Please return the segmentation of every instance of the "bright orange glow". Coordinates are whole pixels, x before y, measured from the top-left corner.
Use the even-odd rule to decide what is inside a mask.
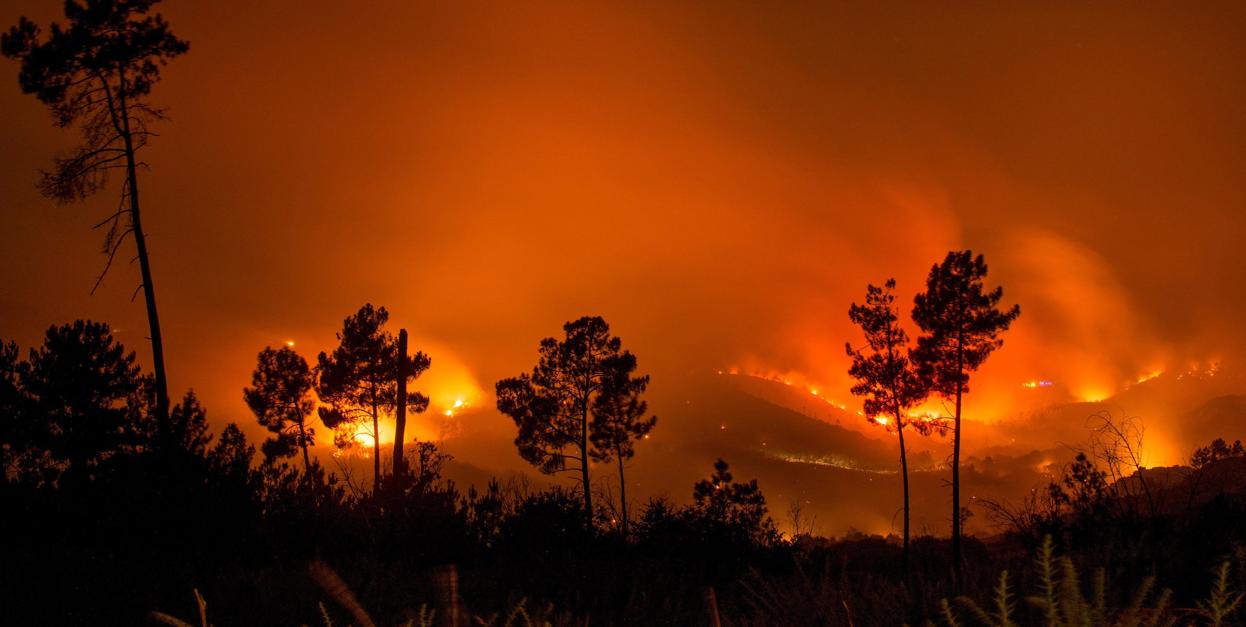
[[[369,421],[367,424],[361,423],[358,424],[352,439],[354,445],[366,449],[370,449],[375,448],[375,440],[371,432],[373,427]],[[392,419],[384,417],[379,420],[380,440],[381,445],[391,444],[393,442],[394,426]]]
[[[1176,445],[1173,439],[1159,429],[1161,428],[1157,425],[1153,427],[1148,427],[1144,435],[1141,450],[1141,458],[1142,466],[1149,468],[1174,465],[1188,463],[1190,451]]]
[[[435,441],[455,436],[458,431],[457,424],[471,408],[486,404],[485,394],[476,376],[467,365],[452,349],[439,343],[423,341],[418,345],[432,360],[432,366],[414,383],[414,388],[428,396],[430,401],[428,411],[413,418],[408,416],[408,425],[415,424],[414,436],[422,440]],[[385,434],[383,429],[382,444],[385,440]]]
[[[194,387],[216,432],[235,419],[254,443],[269,437],[241,397],[263,346],[291,346],[314,367],[318,352],[334,350],[343,319],[368,300],[389,310],[388,332],[408,331],[411,351],[424,351],[432,365],[409,388],[428,397],[427,411],[407,417],[405,440],[453,441],[473,475],[539,472],[517,455],[514,422],[496,410],[494,383],[533,368],[538,342],[580,315],[602,315],[653,381],[645,396],[663,439],[635,464],[654,491],[687,497],[680,438],[713,435],[722,453],[780,438],[698,386],[756,386],[796,424],[810,426],[798,413],[883,440],[897,415],[871,422],[851,388],[845,344],[864,341],[846,313],[871,284],[895,277],[900,324],[913,342],[922,334],[909,315],[933,262],[961,247],[984,253],[1004,305],[1019,304],[1023,314],[971,380],[962,408],[966,458],[1012,443],[1027,467],[1054,446],[1084,444],[1088,416],[1105,409],[1147,419],[1147,464],[1181,460],[1210,437],[1246,437],[1239,414],[1184,421],[1209,398],[1241,393],[1246,292],[1230,270],[1245,267],[1246,179],[1239,175],[1246,135],[1243,21],[1195,11],[1132,11],[1115,5],[1011,12],[912,3],[911,17],[883,3],[810,3],[780,11],[759,3],[532,3],[517,11],[482,11],[472,3],[385,3],[384,10],[333,2],[293,13],[279,3],[247,3],[243,20],[209,2],[175,2],[162,9],[193,51],[169,67],[152,100],[176,114],[161,126],[140,185],[151,204],[152,251],[172,396]],[[47,327],[81,317],[107,321],[149,373],[151,350],[142,303],[132,302],[133,268],[120,263],[95,297],[86,298],[101,261],[93,225],[116,202],[117,184],[73,208],[55,209],[31,182],[74,134],[50,124],[45,106],[21,92],[6,61],[0,98],[0,131],[16,148],[0,152],[6,207],[0,258],[6,273],[0,338],[34,348]],[[945,424],[956,402],[933,395],[901,420],[916,425]],[[349,433],[354,456],[394,442],[394,420],[385,415],[376,433]],[[794,492],[777,480],[766,488],[780,511]],[[912,438],[941,461],[947,438]],[[334,438],[317,422],[318,449],[326,451]],[[280,43],[267,36],[271,24],[288,25]],[[231,85],[204,99],[201,85]],[[814,424],[831,439],[845,434]]]
[[[441,423],[444,419],[441,415],[429,412],[418,414],[408,414],[404,437],[405,442],[409,443],[415,440],[426,441],[435,441],[441,439],[445,431]],[[363,449],[371,449],[375,446],[370,420],[366,424],[360,423],[352,438],[354,445]],[[384,416],[379,420],[380,442],[382,447],[392,445],[394,439],[395,423],[392,417]]]
[[[449,417],[453,417],[458,410],[466,406],[466,404],[462,398],[463,397],[457,397],[450,406],[443,411],[443,415]]]

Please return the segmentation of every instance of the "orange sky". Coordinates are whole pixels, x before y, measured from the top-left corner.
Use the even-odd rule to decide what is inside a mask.
[[[173,393],[193,385],[216,421],[252,422],[240,397],[259,349],[291,340],[309,357],[330,346],[341,319],[366,301],[385,305],[434,361],[429,377],[450,369],[433,396],[492,389],[492,381],[532,367],[537,341],[582,314],[603,314],[661,386],[662,374],[739,365],[801,373],[846,400],[844,341],[855,338],[845,313],[867,284],[896,276],[905,304],[944,251],[965,246],[982,251],[1022,317],[974,385],[980,408],[1016,397],[1024,379],[1050,378],[1078,397],[1099,394],[1158,367],[1241,354],[1246,220],[1246,8],[1235,2],[1111,7],[939,4],[828,7],[823,3],[374,3],[168,2],[160,8],[192,50],[168,67],[154,97],[173,117],[148,153],[141,183]],[[114,204],[112,193],[56,208],[33,189],[37,170],[74,137],[53,127],[41,104],[17,90],[15,63],[0,62],[1,337],[29,346],[47,325],[84,317],[107,321],[146,360],[142,302],[130,302],[138,268],[117,268],[94,297],[87,294],[103,262],[92,225]],[[5,26],[25,14],[44,24],[56,17],[59,2],[22,0],[0,7]]]

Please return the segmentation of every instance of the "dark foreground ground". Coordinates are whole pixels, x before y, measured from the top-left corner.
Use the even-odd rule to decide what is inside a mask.
[[[526,493],[519,487],[493,484],[489,490],[461,492],[437,478],[435,463],[363,497],[352,497],[322,470],[251,464],[246,446],[231,453],[219,446],[193,454],[132,453],[116,456],[86,473],[65,473],[55,484],[9,481],[2,486],[0,611],[4,624],[150,624],[154,610],[198,624],[196,589],[206,601],[209,621],[216,625],[325,625],[321,605],[335,625],[365,624],[361,610],[379,625],[403,624],[435,609],[434,624],[504,623],[520,607],[538,623],[609,625],[710,625],[716,611],[723,625],[946,624],[940,602],[947,597],[960,624],[978,624],[971,605],[957,600],[947,540],[915,538],[907,563],[895,538],[781,538],[767,519],[762,494],[743,482],[706,482],[690,507],[654,501],[635,514],[626,540],[617,521],[602,511],[593,534],[586,531],[577,494],[559,491]],[[1246,565],[1246,499],[1236,487],[1243,459],[1215,460],[1177,483],[1127,495],[1074,468],[1049,493],[995,512],[1009,531],[986,542],[970,537],[965,544],[964,595],[992,613],[1002,571],[1007,571],[1007,597],[1020,624],[1048,624],[1043,598],[1059,598],[1068,621],[1099,625],[1126,614],[1148,579],[1154,583],[1137,604],[1189,624],[1214,624],[1216,569],[1225,564],[1223,606],[1230,606]],[[1044,561],[1051,569],[1052,596],[1044,593]],[[1241,624],[1246,615],[1237,610],[1222,624]],[[1052,538],[1049,559],[1044,559],[1043,538]]]

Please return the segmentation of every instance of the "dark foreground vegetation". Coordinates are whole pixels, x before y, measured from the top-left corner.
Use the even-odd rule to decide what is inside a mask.
[[[615,512],[599,502],[592,527],[586,526],[579,491],[535,491],[516,483],[462,491],[438,476],[444,457],[431,443],[409,446],[406,470],[387,475],[374,491],[350,491],[315,460],[267,455],[261,462],[237,426],[209,434],[204,410],[191,392],[171,409],[168,446],[153,430],[154,394],[131,354],[115,343],[105,325],[84,322],[49,329],[44,345],[23,358],[7,343],[0,352],[0,420],[5,481],[0,486],[0,611],[7,624],[143,624],[154,610],[197,623],[196,590],[206,601],[212,624],[364,624],[351,614],[351,597],[379,626],[406,622],[435,611],[432,621],[503,624],[518,607],[535,621],[555,624],[713,624],[716,614],[723,625],[979,623],[974,605],[957,598],[946,540],[923,537],[911,541],[907,570],[898,538],[779,536],[755,482],[736,481],[724,462],[692,487],[692,505],[649,501],[636,516],[625,538]],[[1084,457],[1066,469],[1065,475],[1022,504],[998,505],[993,513],[1008,520],[1010,532],[987,541],[966,538],[964,596],[993,614],[996,599],[1005,599],[1019,624],[1066,624],[1048,621],[1046,607],[1076,624],[1115,624],[1136,603],[1142,617],[1215,625],[1212,617],[1237,599],[1246,553],[1245,451],[1221,441],[1196,453],[1191,466],[1162,479],[1147,472],[1114,482]],[[1083,623],[1076,614],[1102,612],[1104,619]],[[1007,595],[995,593],[1006,569]]]

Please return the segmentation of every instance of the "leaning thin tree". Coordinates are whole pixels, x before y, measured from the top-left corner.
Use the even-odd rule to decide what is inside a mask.
[[[920,374],[933,391],[955,401],[953,433],[952,488],[952,546],[954,575],[958,586],[962,585],[960,481],[959,470],[963,395],[968,392],[969,375],[983,364],[990,354],[1004,344],[1001,335],[1021,313],[1018,304],[1004,310],[998,308],[1003,295],[1002,286],[988,291],[983,284],[988,270],[983,256],[965,250],[949,252],[942,263],[933,266],[927,278],[926,291],[916,295],[912,318],[922,331],[912,358]]]
[[[48,38],[42,39],[39,27],[24,17],[0,39],[0,53],[22,62],[18,80],[24,93],[33,94],[52,110],[57,127],[79,126],[83,142],[70,154],[55,158],[52,170],[44,173],[38,187],[47,196],[62,204],[82,199],[106,186],[112,170],[124,172],[117,211],[95,226],[107,229],[102,250],[108,259],[91,292],[99,286],[127,237],[132,237],[136,246],[152,344],[158,430],[162,439],[169,433],[169,401],[162,337],[145,234],[142,227],[137,169],[144,164],[136,156],[154,134],[148,125],[164,118],[163,112],[146,101],[166,62],[190,49],[188,43],[175,37],[161,15],[147,15],[157,0],[69,0],[64,4],[68,27],[53,22]]]
[[[905,434],[906,427],[912,426],[925,435],[937,424],[926,420],[910,421],[908,410],[917,405],[927,396],[927,390],[908,359],[908,336],[899,325],[899,316],[895,303],[895,279],[889,279],[882,288],[868,285],[865,305],[851,304],[848,318],[862,330],[866,343],[864,348],[854,348],[850,343],[845,346],[852,363],[849,372],[856,382],[851,390],[852,394],[864,397],[863,410],[870,421],[895,431],[898,437],[903,489],[903,559],[906,569],[908,564],[910,532],[910,493]]]

